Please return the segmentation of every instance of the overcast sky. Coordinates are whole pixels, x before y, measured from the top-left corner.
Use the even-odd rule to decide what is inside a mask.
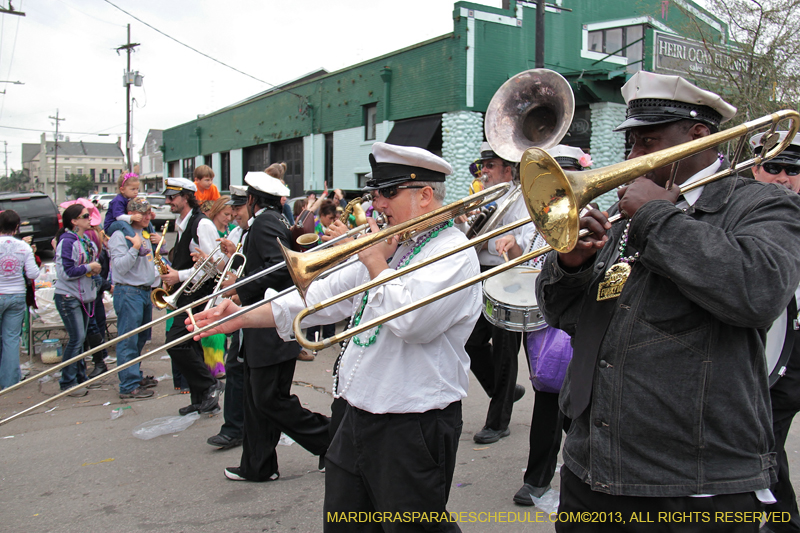
[[[138,152],[149,129],[166,129],[266,90],[271,86],[236,72],[174,42],[102,0],[12,0],[14,8],[27,16],[0,14],[0,81],[22,81],[24,85],[0,84],[0,133],[0,141],[8,142],[8,169],[21,169],[21,143],[38,143],[43,130],[52,141],[56,111],[64,118],[59,127],[71,141],[112,142],[125,133],[125,91],[121,80],[127,64],[124,52],[117,55],[116,48],[126,42],[126,24],[131,24],[131,41],[142,44],[132,56],[131,69],[144,75],[144,86],[131,88],[135,99],[133,116],[134,150]],[[110,0],[114,4],[162,32],[264,82],[280,84],[322,67],[333,71],[452,31],[453,0],[301,0],[231,0],[226,2],[202,0]],[[484,0],[483,4],[500,7],[502,0]],[[5,172],[4,162],[0,154],[0,175]],[[109,133],[109,138],[90,134]],[[0,0],[0,5],[7,6],[9,0]]]

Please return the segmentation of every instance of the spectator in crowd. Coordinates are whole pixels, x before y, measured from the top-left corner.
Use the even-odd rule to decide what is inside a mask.
[[[2,340],[0,344],[0,390],[18,383],[21,378],[19,363],[19,351],[23,320],[26,309],[26,279],[36,279],[39,273],[31,246],[27,243],[14,237],[19,232],[20,216],[13,210],[0,211],[0,262],[3,266],[0,270],[0,330],[2,334]]]
[[[212,169],[207,165],[199,165],[194,171],[194,182],[196,187],[195,196],[199,204],[202,206],[205,201],[215,201],[221,196],[216,186],[213,182],[213,179],[215,175]]]

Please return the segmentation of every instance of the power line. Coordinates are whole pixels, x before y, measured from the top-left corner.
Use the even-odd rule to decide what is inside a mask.
[[[100,136],[113,135],[122,135],[122,133],[110,133],[88,132],[70,132],[62,131],[61,133],[65,134],[88,135],[96,135]],[[20,127],[16,127],[0,125],[0,128],[20,130],[40,132],[46,131],[44,129],[26,128]]]
[[[275,87],[276,85],[257,78],[251,75],[212,57],[207,54],[196,49],[189,45],[182,42],[158,29],[116,5],[109,0],[103,0],[107,3],[131,17],[150,28],[158,33],[179,44],[211,60],[235,71],[261,83]]]

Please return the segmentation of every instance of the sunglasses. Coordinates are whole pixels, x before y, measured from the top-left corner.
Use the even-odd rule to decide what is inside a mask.
[[[481,162],[481,167],[484,168],[491,170],[502,165],[499,163],[492,161]]]
[[[426,187],[424,186],[416,185],[397,185],[393,186],[390,186],[377,189],[372,192],[374,198],[382,197],[388,200],[394,198],[398,194],[400,189],[421,189]]]
[[[796,165],[784,165],[776,163],[765,163],[762,168],[768,173],[772,175],[777,175],[784,171],[789,176],[797,176],[800,172],[800,166]]]
[[[80,219],[86,219],[90,218],[90,214],[89,213],[86,213],[82,214],[75,218]]]

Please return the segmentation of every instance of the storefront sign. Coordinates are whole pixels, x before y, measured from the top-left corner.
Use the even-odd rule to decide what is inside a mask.
[[[720,71],[735,71],[739,72],[744,70],[744,60],[733,55],[729,49],[724,50],[701,42],[655,31],[654,56],[654,72],[697,78],[717,79]]]

